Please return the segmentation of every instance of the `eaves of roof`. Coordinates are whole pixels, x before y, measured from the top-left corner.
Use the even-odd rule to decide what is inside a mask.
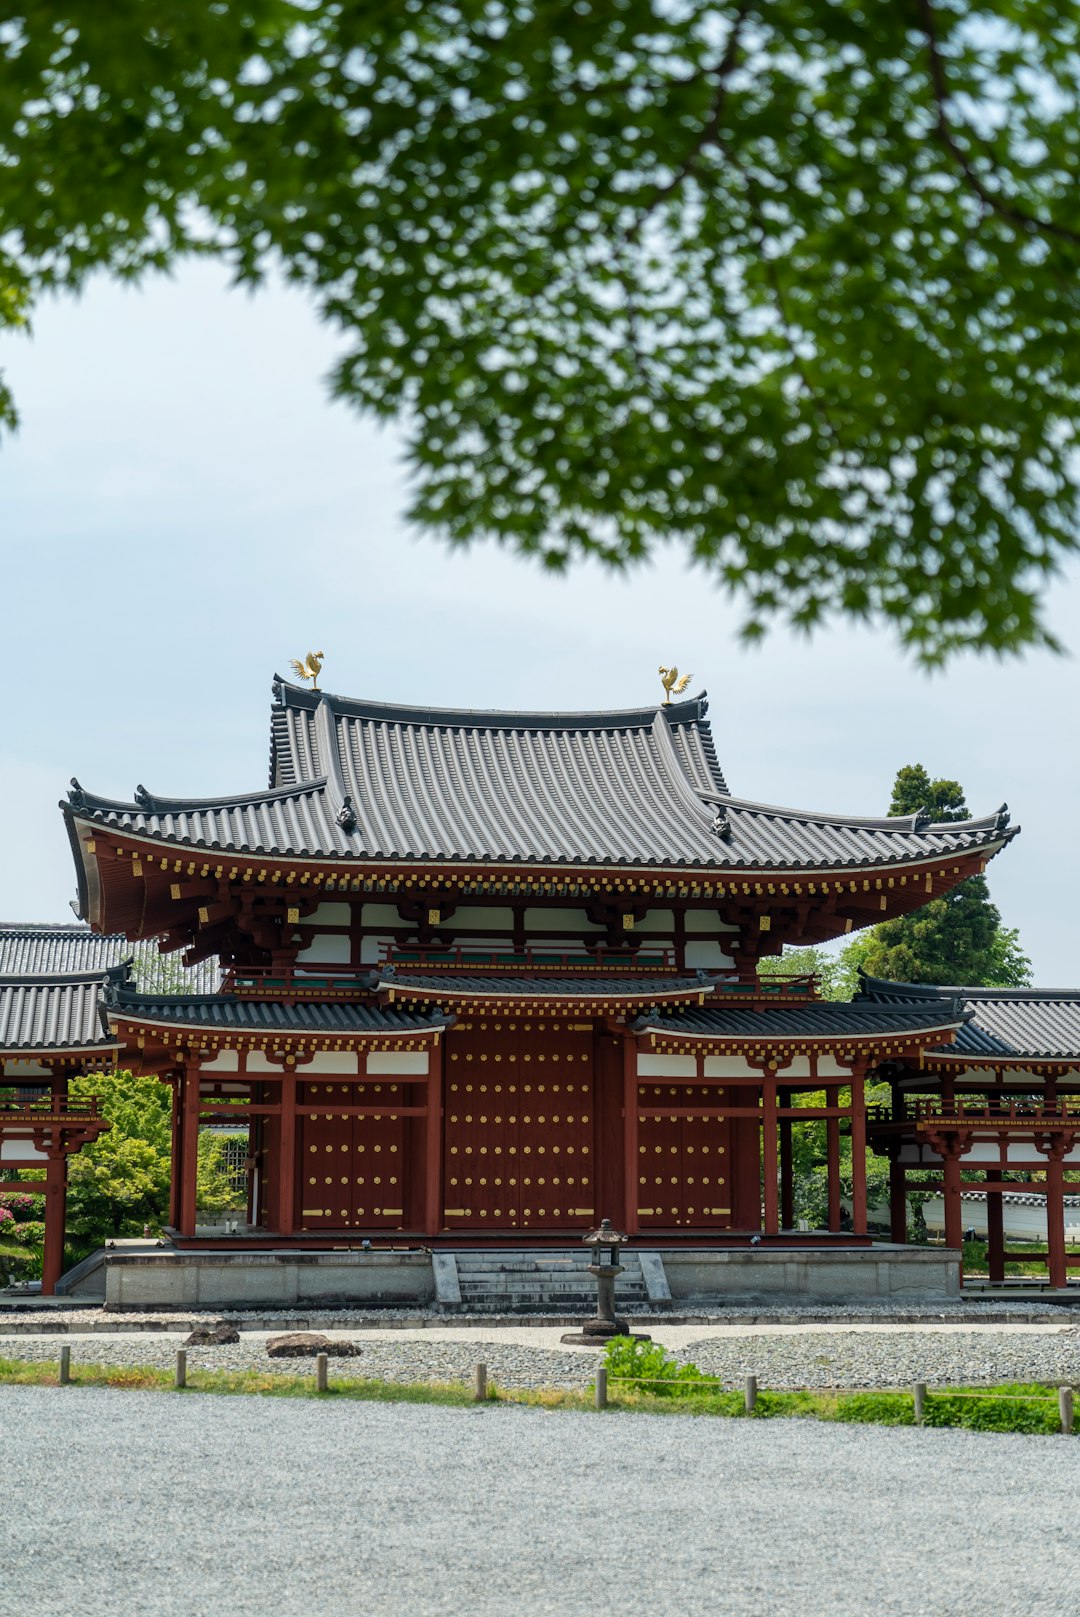
[[[635,1032],[678,1038],[694,1038],[755,1043],[802,1041],[829,1042],[928,1037],[961,1027],[969,1015],[959,1001],[942,1001],[934,1005],[861,1005],[854,1003],[820,1001],[759,1009],[731,1007],[709,1004],[675,1013],[653,1012],[633,1023]]]
[[[927,1052],[935,1058],[945,1056],[952,1062],[965,1058],[987,1064],[1013,1065],[1027,1061],[1080,1061],[1080,990],[948,986],[895,983],[863,975],[856,1004],[920,1004],[928,1006],[958,999],[967,1008],[968,1018],[956,1041],[944,1050]]]
[[[437,1031],[451,1024],[451,1016],[398,1011],[391,1007],[343,1002],[304,1002],[293,1004],[223,995],[162,997],[124,992],[107,996],[106,1013],[110,1024],[154,1025],[203,1031],[220,1030],[238,1033],[335,1036],[386,1036]]]
[[[680,977],[662,976],[558,978],[546,975],[532,977],[476,974],[416,973],[398,969],[381,972],[372,985],[377,991],[420,1000],[533,1000],[637,1004],[666,999],[698,999],[714,992],[716,982],[705,974]]]

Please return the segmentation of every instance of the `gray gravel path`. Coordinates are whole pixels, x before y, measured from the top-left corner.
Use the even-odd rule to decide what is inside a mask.
[[[752,1371],[766,1389],[904,1387],[921,1378],[934,1386],[1039,1380],[1080,1382],[1080,1328],[1063,1326],[1005,1328],[863,1327],[827,1329],[760,1328],[709,1336],[707,1328],[654,1328],[656,1338],[667,1341],[675,1356],[733,1387]],[[418,1332],[413,1335],[335,1331],[326,1334],[353,1337],[363,1349],[356,1359],[331,1359],[331,1377],[374,1377],[397,1382],[470,1380],[477,1361],[486,1362],[490,1378],[505,1387],[583,1387],[593,1380],[599,1352],[561,1346],[561,1330],[522,1327],[485,1332],[484,1328]],[[75,1363],[171,1368],[183,1336],[147,1334],[65,1336]],[[257,1370],[265,1373],[314,1374],[313,1360],[271,1359],[265,1353],[265,1332],[244,1332],[238,1344],[188,1350],[189,1369]],[[56,1363],[61,1342],[55,1337],[0,1337],[0,1356]]]
[[[808,1422],[751,1423],[494,1408],[458,1411],[427,1407],[316,1405],[69,1389],[0,1388],[0,1468],[5,1496],[0,1518],[0,1617],[186,1617],[205,1612],[237,1617],[579,1617],[583,1611],[628,1608],[656,1617],[740,1617],[797,1612],[800,1617],[950,1617],[958,1611],[990,1611],[999,1617],[1073,1617],[1080,1564],[1073,1519],[1080,1482],[1080,1445],[1063,1439],[826,1426]]]

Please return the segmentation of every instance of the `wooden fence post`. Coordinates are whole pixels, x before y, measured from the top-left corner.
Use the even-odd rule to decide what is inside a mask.
[[[926,1393],[926,1384],[922,1382],[916,1382],[913,1387],[914,1415],[915,1424],[921,1426],[924,1422],[924,1413]]]
[[[325,1393],[328,1389],[328,1356],[325,1352],[321,1352],[316,1355],[316,1388],[319,1393]]]
[[[1059,1389],[1059,1410],[1061,1429],[1064,1434],[1071,1434],[1073,1430],[1073,1415],[1074,1395],[1072,1387],[1062,1385]]]
[[[70,1345],[61,1346],[60,1352],[59,1373],[59,1385],[67,1385],[70,1381],[70,1373],[71,1351]]]
[[[477,1363],[474,1372],[474,1400],[479,1403],[487,1400],[487,1367],[485,1363]]]
[[[758,1388],[756,1375],[748,1374],[745,1378],[745,1389],[744,1396],[746,1413],[750,1414],[754,1412],[757,1400]]]
[[[608,1400],[608,1372],[606,1367],[602,1365],[597,1367],[595,1389],[595,1407],[600,1410],[606,1409]]]
[[[186,1387],[187,1354],[185,1349],[178,1349],[176,1355],[176,1362],[174,1384],[176,1389],[182,1389]]]

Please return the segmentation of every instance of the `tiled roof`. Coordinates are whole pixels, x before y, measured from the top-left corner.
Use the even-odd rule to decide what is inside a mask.
[[[123,987],[108,992],[105,1010],[111,1022],[128,1021],[207,1029],[223,1029],[249,1033],[310,1033],[328,1035],[390,1035],[443,1028],[453,1021],[451,1017],[356,1003],[299,1003],[294,1005],[224,995],[167,997],[139,994]]]
[[[932,1033],[961,1024],[966,1014],[960,1001],[943,999],[935,1004],[908,1005],[834,1002],[822,1001],[760,1010],[707,1005],[669,1013],[654,1012],[634,1023],[636,1031],[662,1031],[670,1035],[710,1036],[719,1039],[835,1039],[918,1035],[921,1031]]]
[[[703,974],[680,977],[669,976],[599,977],[562,978],[545,975],[531,977],[502,975],[423,973],[395,969],[383,971],[373,983],[380,990],[406,991],[410,996],[430,995],[433,1001],[443,996],[464,997],[494,996],[529,998],[645,1002],[655,998],[707,994],[714,991],[714,981]]]
[[[154,941],[131,942],[121,934],[96,934],[85,925],[65,923],[0,923],[0,976],[9,976],[97,972],[99,980],[107,969],[130,959],[140,986],[156,991],[214,993],[221,978],[217,960],[208,960],[192,968],[183,967],[176,956],[161,956]]]
[[[198,800],[164,798],[139,787],[131,804],[95,797],[74,782],[67,818],[198,849],[339,861],[430,860],[441,862],[684,867],[734,871],[875,868],[996,850],[1013,835],[1004,809],[983,818],[938,825],[918,815],[892,819],[853,817],[780,808],[730,796],[716,758],[704,696],[660,708],[594,713],[494,713],[396,707],[301,690],[278,680],[272,722],[271,789],[238,797]]]
[[[14,1055],[38,1052],[107,1048],[116,1044],[100,1012],[103,975],[99,970],[79,974],[0,976],[0,1053]]]
[[[1021,988],[1012,989],[892,983],[864,976],[857,1003],[887,1004],[935,1002],[959,998],[971,1016],[948,1053],[1010,1062],[1041,1059],[1080,1060],[1080,990]]]

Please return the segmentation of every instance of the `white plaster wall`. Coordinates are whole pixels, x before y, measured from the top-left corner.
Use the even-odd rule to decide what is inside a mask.
[[[590,921],[584,909],[560,908],[526,908],[525,915],[525,931],[550,932],[601,932],[606,929],[598,924]]]
[[[635,931],[645,933],[661,933],[669,938],[673,936],[675,928],[675,921],[674,912],[669,909],[650,909],[637,925]]]
[[[362,910],[362,922],[365,927],[385,925],[394,926],[401,924],[401,918],[396,905],[384,903],[373,903],[364,903]]]
[[[796,1056],[788,1066],[778,1070],[777,1077],[809,1077],[811,1072],[811,1064],[808,1056]]]
[[[696,1072],[696,1058],[692,1055],[660,1054],[640,1052],[637,1059],[637,1073],[640,1078],[651,1077],[665,1077],[694,1076]]]
[[[269,1061],[261,1051],[254,1050],[247,1052],[246,1061],[246,1072],[272,1073],[280,1076],[283,1070],[280,1064]]]
[[[345,1051],[341,1052],[318,1052],[303,1066],[302,1076],[320,1074],[337,1074],[354,1075],[358,1073],[358,1057],[356,1052]]]
[[[376,1051],[368,1055],[366,1068],[368,1075],[427,1074],[429,1067],[429,1053],[425,1050],[408,1050],[406,1051]]]
[[[14,1137],[0,1143],[0,1161],[9,1162],[47,1162],[47,1152],[34,1148],[29,1137],[25,1139]],[[8,1187],[19,1191],[20,1186]]]
[[[298,953],[297,960],[304,963],[316,962],[326,964],[348,964],[351,958],[351,940],[347,935],[322,933],[315,936],[310,945]]]
[[[513,911],[510,907],[458,905],[446,925],[474,928],[489,928],[496,931],[505,932],[512,931],[514,922]]]
[[[20,1058],[13,1058],[0,1063],[0,1069],[6,1077],[10,1077],[22,1081],[28,1078],[51,1078],[50,1070],[36,1061]]]
[[[348,926],[351,921],[352,907],[348,902],[322,901],[310,916],[305,918],[304,925]]]
[[[839,1079],[846,1082],[850,1080],[850,1068],[840,1064],[831,1053],[823,1053],[818,1056],[817,1063],[817,1073],[819,1078],[826,1079]]]
[[[362,938],[360,955],[361,963],[372,965],[379,963],[385,948],[393,943],[393,939],[387,935],[369,935]]]
[[[711,909],[688,910],[685,915],[685,929],[687,933],[728,934],[739,932],[739,927],[723,920],[719,910]]]
[[[759,1077],[757,1068],[752,1068],[743,1056],[719,1056],[709,1055],[704,1058],[703,1070],[704,1076],[714,1078],[739,1077]]]
[[[693,968],[720,969],[734,967],[734,958],[725,952],[719,942],[712,940],[687,940],[685,947],[685,960],[687,967]]]
[[[203,1063],[200,1070],[205,1073],[226,1072],[235,1072],[239,1070],[239,1057],[237,1051],[230,1049],[220,1050],[212,1061]]]

